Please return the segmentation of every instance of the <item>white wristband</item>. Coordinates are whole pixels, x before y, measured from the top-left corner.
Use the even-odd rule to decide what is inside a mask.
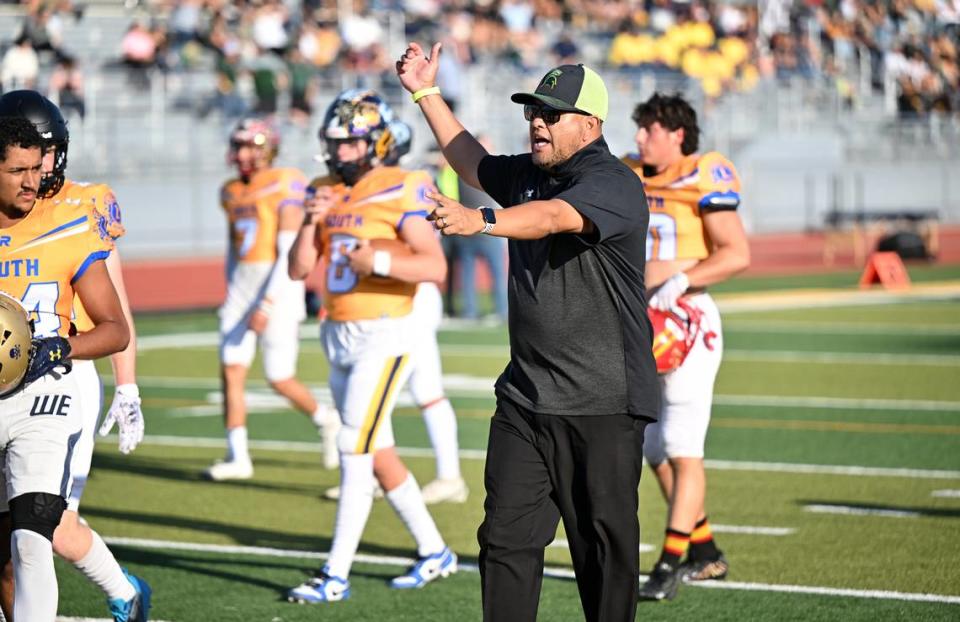
[[[388,250],[379,250],[374,252],[372,271],[374,275],[382,277],[388,277],[390,274],[392,258]]]
[[[114,393],[128,397],[139,398],[139,389],[137,384],[133,383],[126,384],[122,384],[117,386]]]

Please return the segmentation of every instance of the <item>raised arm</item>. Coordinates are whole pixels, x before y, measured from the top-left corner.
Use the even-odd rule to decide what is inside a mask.
[[[322,224],[322,220],[333,203],[333,192],[331,187],[327,186],[316,188],[315,194],[308,194],[304,202],[304,217],[296,237],[290,250],[287,269],[289,277],[294,280],[304,280],[311,272],[319,259],[321,250],[317,245],[317,235],[318,229]]]
[[[465,183],[479,189],[478,171],[479,163],[487,153],[486,149],[465,129],[444,101],[436,84],[436,78],[442,46],[439,42],[434,44],[429,58],[418,43],[411,42],[396,64],[397,74],[402,85],[413,95],[415,103],[419,105],[446,159]]]

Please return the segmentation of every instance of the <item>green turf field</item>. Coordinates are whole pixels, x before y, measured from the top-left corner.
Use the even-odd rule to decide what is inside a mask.
[[[687,585],[671,604],[640,604],[637,620],[960,620],[960,356],[960,294],[932,299],[911,298],[880,304],[725,312],[725,360],[717,382],[713,424],[708,439],[709,515],[732,567],[728,581],[709,589]],[[482,517],[482,457],[493,400],[489,387],[508,356],[505,329],[488,327],[448,329],[440,335],[449,394],[458,413],[464,475],[473,491],[467,504],[430,506],[443,535],[462,558],[462,572],[415,593],[391,592],[385,584],[413,553],[411,539],[384,501],[375,503],[352,577],[353,599],[324,607],[284,603],[281,596],[323,562],[317,556],[329,548],[336,504],[320,499],[321,490],[338,482],[336,472],[322,470],[314,426],[272,398],[256,365],[252,373],[250,430],[257,475],[249,482],[213,484],[200,479],[199,472],[222,454],[214,313],[137,317],[141,346],[139,373],[147,419],[148,440],[129,457],[117,453],[114,439],[99,441],[81,512],[102,535],[113,540],[118,559],[149,580],[155,589],[153,618],[182,621],[406,620],[463,622],[480,619],[475,531]],[[546,553],[551,575],[544,581],[540,620],[582,620],[566,548],[552,546]],[[397,440],[421,484],[434,476],[428,441],[418,411],[405,404],[394,415]],[[63,616],[105,618],[101,593],[67,565],[58,564]],[[654,562],[664,526],[664,505],[648,472],[641,483],[642,568]],[[821,287],[842,291],[856,276],[827,275],[808,279],[742,279],[718,294],[719,301],[738,292]],[[302,341],[301,376],[322,391],[326,368],[316,340]],[[960,278],[959,269],[912,269],[915,282]]]

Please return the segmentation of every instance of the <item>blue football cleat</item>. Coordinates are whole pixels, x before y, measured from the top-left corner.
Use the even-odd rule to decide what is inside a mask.
[[[420,558],[414,566],[405,574],[395,578],[390,582],[390,587],[396,589],[409,589],[420,588],[438,578],[445,578],[457,571],[457,556],[446,546],[442,551],[436,554]]]
[[[142,579],[130,573],[124,568],[124,574],[133,587],[136,593],[132,599],[125,601],[118,599],[108,600],[108,606],[115,622],[147,622],[150,608],[152,591],[148,583]]]

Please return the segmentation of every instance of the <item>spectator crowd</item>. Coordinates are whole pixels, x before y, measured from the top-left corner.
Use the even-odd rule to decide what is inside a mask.
[[[630,74],[650,72],[697,82],[707,98],[717,98],[728,92],[753,90],[761,81],[806,80],[833,89],[852,107],[867,90],[881,92],[894,87],[900,114],[955,113],[960,109],[960,73],[957,51],[960,34],[960,0],[761,0],[757,3],[701,0],[387,0],[128,0],[132,20],[116,50],[119,63],[129,69],[132,86],[146,88],[151,71],[213,70],[209,99],[198,106],[201,115],[217,110],[232,119],[247,112],[275,114],[282,93],[289,97],[291,121],[305,124],[312,112],[319,82],[326,80],[338,88],[344,72],[375,87],[392,71],[386,43],[402,34],[403,40],[443,38],[447,52],[441,76],[445,91],[456,104],[464,66],[503,62],[535,75],[550,65],[577,59]],[[25,0],[25,18],[5,38],[0,80],[4,89],[38,86],[66,99],[82,114],[82,65],[63,48],[64,20],[84,18],[69,0]],[[45,62],[57,67],[48,85],[37,83]]]

